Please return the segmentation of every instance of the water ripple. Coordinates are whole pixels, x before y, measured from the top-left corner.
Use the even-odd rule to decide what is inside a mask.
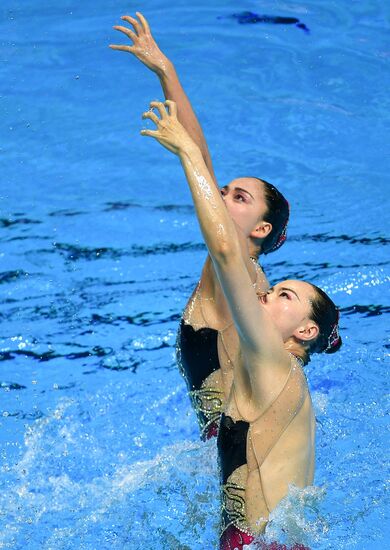
[[[30,274],[23,270],[12,270],[14,271],[9,271],[0,273],[0,284],[8,283],[30,276],[28,275]]]
[[[346,243],[354,244],[382,246],[390,243],[390,239],[385,237],[380,236],[376,237],[362,237],[354,236],[343,234],[339,235],[317,234],[302,234],[304,235],[288,237],[290,241],[304,241],[325,242],[325,243],[334,241],[340,243]]]
[[[359,314],[364,317],[368,317],[377,316],[385,314],[390,313],[390,306],[376,305],[353,305],[348,307],[340,308],[341,313],[344,315],[348,315]]]
[[[110,348],[103,348],[99,346],[95,346],[91,349],[86,349],[83,351],[75,351],[63,354],[59,353],[54,350],[50,350],[45,352],[35,352],[31,350],[22,349],[6,350],[0,351],[0,361],[6,361],[14,359],[17,356],[29,357],[39,362],[46,362],[54,359],[61,358],[72,360],[76,360],[91,357],[104,357],[111,354],[114,351]]]

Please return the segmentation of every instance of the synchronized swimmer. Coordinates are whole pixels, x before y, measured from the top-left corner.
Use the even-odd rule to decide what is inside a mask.
[[[200,280],[185,309],[178,336],[178,361],[188,385],[204,438],[216,435],[221,476],[221,511],[220,550],[241,549],[252,542],[264,532],[270,513],[287,493],[290,483],[302,488],[313,483],[315,450],[315,418],[303,367],[315,352],[333,353],[342,346],[338,326],[338,309],[322,290],[307,282],[289,279],[270,287],[257,261],[258,255],[274,251],[284,242],[289,211],[287,202],[275,187],[256,177],[243,177],[234,180],[219,190],[203,133],[172,64],[159,49],[142,14],[137,13],[138,19],[128,16],[121,17],[133,27],[115,26],[132,40],[132,45],[110,47],[132,53],[159,77],[166,102],[150,102],[150,109],[142,116],[156,124],[156,130],[141,130],[142,135],[151,137],[179,157],[190,189],[201,230],[209,252]],[[297,541],[294,548],[305,548]],[[279,548],[276,543],[266,548]]]

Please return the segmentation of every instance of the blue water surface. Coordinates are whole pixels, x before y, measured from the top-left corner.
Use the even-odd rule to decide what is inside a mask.
[[[122,41],[112,28],[126,12],[144,11],[163,50],[172,58],[205,130],[220,185],[242,175],[254,175],[275,183],[291,201],[291,220],[287,245],[264,261],[270,281],[303,277],[323,287],[340,307],[344,348],[334,356],[315,356],[306,370],[317,415],[317,459],[315,485],[302,492],[294,489],[274,513],[267,532],[268,540],[301,540],[314,549],[385,549],[390,536],[385,478],[388,474],[387,387],[389,298],[388,219],[390,100],[390,6],[380,0],[206,2],[164,1],[29,2],[5,0],[1,3],[0,94],[0,221],[2,245],[0,251],[1,328],[0,335],[0,444],[1,448],[0,549],[211,549],[217,546],[219,505],[215,442],[200,444],[195,418],[174,359],[175,333],[180,313],[199,277],[205,251],[178,159],[151,140],[140,136],[141,116],[151,99],[162,97],[156,77],[127,53],[109,51],[107,44]],[[246,12],[299,19],[310,32],[293,24],[243,23],[231,15]]]

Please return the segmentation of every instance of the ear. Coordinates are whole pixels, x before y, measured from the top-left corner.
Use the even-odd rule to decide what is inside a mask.
[[[250,233],[250,237],[252,237],[258,239],[264,239],[271,233],[272,229],[272,224],[264,221],[259,225]]]
[[[318,336],[319,332],[319,328],[317,324],[312,321],[308,321],[305,325],[298,327],[294,332],[294,336],[299,340],[303,342],[307,342],[314,339]]]

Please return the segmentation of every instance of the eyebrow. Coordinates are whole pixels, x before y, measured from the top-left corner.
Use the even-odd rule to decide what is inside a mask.
[[[240,187],[235,187],[234,190],[241,192],[242,192],[248,195],[254,200],[255,200],[252,194],[248,191]]]
[[[299,301],[301,301],[298,295],[293,289],[286,287],[282,287],[281,290],[286,290],[291,292],[296,296]]]

